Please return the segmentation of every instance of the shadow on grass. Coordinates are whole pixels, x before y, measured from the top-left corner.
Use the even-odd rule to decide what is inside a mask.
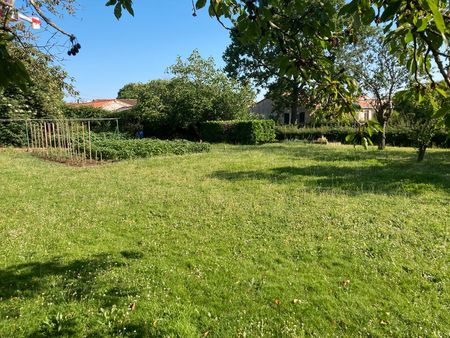
[[[0,296],[3,300],[15,297],[33,297],[39,294],[43,291],[47,291],[53,288],[61,288],[70,298],[81,299],[85,295],[90,294],[95,284],[95,280],[98,275],[119,266],[123,266],[125,263],[114,260],[110,254],[99,254],[88,258],[74,261],[67,263],[62,263],[58,258],[47,262],[36,262],[14,265],[0,271]],[[59,277],[55,279],[51,277]]]
[[[84,259],[79,259],[63,263],[59,257],[46,262],[34,262],[10,266],[0,271],[0,298],[2,302],[0,309],[0,318],[18,318],[21,311],[15,311],[14,306],[15,299],[36,299],[41,298],[56,305],[74,302],[80,303],[92,301],[97,302],[99,307],[107,309],[124,302],[125,298],[136,297],[140,290],[102,283],[100,275],[128,265],[124,260],[143,258],[143,254],[137,251],[125,251],[120,253],[123,259],[116,259],[117,255],[106,253],[97,254]],[[48,312],[47,320],[41,322],[38,329],[28,337],[59,336],[71,336],[77,334],[79,325],[75,318],[58,313]]]
[[[374,148],[365,150],[360,147],[355,148],[351,146],[316,145],[299,142],[288,142],[286,143],[277,143],[258,146],[244,146],[238,147],[233,151],[242,152],[255,151],[263,153],[269,156],[273,155],[288,158],[297,165],[273,168],[262,170],[236,171],[228,171],[224,170],[214,172],[211,177],[224,180],[235,181],[247,180],[266,181],[271,183],[290,184],[299,184],[311,189],[344,191],[349,193],[416,194],[432,189],[450,190],[450,150],[440,149],[434,149],[428,152],[423,163],[417,163],[417,153],[405,149],[388,147],[386,151],[379,151]]]
[[[273,168],[265,170],[239,171],[217,171],[212,174],[213,178],[232,181],[251,180],[257,180],[283,184],[302,184],[306,187],[313,189],[329,189],[354,193],[406,194],[418,194],[431,189],[441,189],[450,192],[450,164],[442,164],[433,166],[420,164],[414,162],[398,160],[384,163],[384,164],[353,167],[328,164],[299,167],[290,166]]]
[[[380,151],[374,148],[365,151],[361,146],[354,147],[350,145],[344,146],[322,145],[317,145],[301,142],[287,142],[281,143],[268,144],[257,146],[244,146],[234,149],[234,151],[257,151],[265,153],[291,156],[295,159],[308,159],[316,161],[362,161],[371,159],[384,160],[401,160],[415,162],[417,159],[417,152],[413,151],[407,151],[407,148],[393,148],[388,146],[385,151]],[[432,164],[434,162],[446,162],[450,165],[450,149],[440,149],[427,150],[424,162]]]

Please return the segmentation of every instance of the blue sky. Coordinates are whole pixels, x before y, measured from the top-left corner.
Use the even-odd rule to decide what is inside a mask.
[[[165,71],[168,66],[174,64],[177,56],[187,57],[194,49],[198,49],[203,57],[214,57],[218,66],[223,67],[222,55],[229,42],[228,32],[213,19],[209,17],[206,10],[199,11],[197,17],[192,16],[191,0],[145,0],[135,1],[135,17],[131,17],[128,13],[124,12],[122,19],[118,21],[114,16],[112,7],[104,7],[106,0],[79,0],[79,9],[75,17],[66,16],[61,20],[55,20],[64,29],[76,35],[82,47],[79,54],[74,57],[65,56],[64,67],[76,81],[75,86],[80,93],[80,97],[85,100],[116,97],[118,90],[125,84],[131,82],[144,82],[154,79],[167,77]]]

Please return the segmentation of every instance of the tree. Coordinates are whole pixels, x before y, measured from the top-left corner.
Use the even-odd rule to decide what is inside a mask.
[[[131,83],[127,84],[119,90],[117,97],[117,99],[138,99],[139,96],[145,88],[145,84],[141,83]]]
[[[352,74],[358,82],[364,94],[368,95],[374,98],[373,102],[376,118],[381,127],[379,133],[379,149],[384,149],[386,145],[386,128],[393,114],[393,99],[395,93],[406,86],[409,78],[407,68],[401,65],[395,55],[393,55],[388,47],[384,42],[383,38],[378,29],[374,30],[361,38],[358,43],[351,46],[343,53],[346,54],[341,62],[345,62]]]
[[[306,21],[301,29],[308,40],[325,47],[327,43],[334,43],[353,37],[355,33],[361,26],[380,25],[383,29],[383,33],[386,43],[390,44],[392,50],[415,78],[416,83],[421,94],[417,98],[422,97],[426,90],[420,81],[419,76],[420,72],[427,74],[430,81],[430,88],[437,90],[440,94],[445,96],[450,85],[450,80],[445,65],[450,61],[450,50],[447,42],[450,36],[450,9],[448,0],[424,0],[420,1],[402,0],[351,0],[341,8],[326,5],[322,7],[323,20]],[[286,26],[291,24],[289,19],[295,17],[303,19],[308,19],[303,14],[308,4],[308,0],[253,0],[249,1],[239,0],[197,0],[195,8],[200,9],[208,5],[209,13],[225,26],[223,19],[227,19],[231,22],[231,26],[238,29],[237,34],[244,42],[253,41],[262,47],[280,39],[289,40],[291,36]],[[324,78],[320,82],[333,98],[340,96],[338,86],[326,86],[336,81],[343,85],[349,79],[345,77],[330,80],[328,75],[321,66],[310,70],[314,75],[322,74]],[[336,12],[353,20],[343,31],[335,30],[330,19]],[[279,58],[274,61],[279,65],[281,70],[285,72],[296,67],[296,60],[292,58],[285,59]],[[440,84],[436,83],[436,78],[431,70],[432,61],[436,64],[438,72],[445,80]],[[325,65],[327,60],[319,60],[320,65]],[[344,103],[345,107],[349,108],[348,102]]]
[[[381,26],[383,30],[385,41],[391,45],[391,50],[399,56],[400,61],[407,66],[414,78],[416,83],[424,93],[426,89],[419,80],[420,71],[427,74],[431,85],[439,85],[438,90],[442,95],[446,95],[445,87],[450,88],[450,79],[445,64],[450,60],[450,51],[448,47],[448,39],[450,35],[450,9],[448,0],[424,0],[420,1],[402,0],[375,0],[371,1],[359,0],[352,0],[341,9],[341,13],[350,16],[353,20],[352,27],[374,24]],[[430,70],[432,62],[436,63],[438,73],[445,79],[440,83],[436,83],[436,77]]]
[[[222,70],[217,69],[213,58],[203,59],[196,49],[185,62],[178,56],[176,63],[168,69],[169,74],[173,76],[173,80],[176,85],[186,91],[186,95],[191,98],[186,100],[179,96],[180,101],[185,101],[194,117],[193,120],[226,120],[247,118],[249,109],[254,99],[254,93],[247,84],[241,84],[236,80],[228,78]],[[186,114],[184,111],[179,113]]]
[[[27,71],[30,75],[30,81],[22,88],[15,86],[9,86],[6,88],[0,88],[0,119],[21,119],[56,118],[62,116],[62,112],[64,93],[77,94],[68,80],[68,74],[59,67],[48,64],[51,58],[28,45],[26,52],[22,47],[15,44],[8,45],[8,52],[15,58],[21,61]],[[0,143],[20,146],[25,144],[25,131],[23,122],[12,122],[1,123],[0,138]]]
[[[198,123],[210,120],[244,119],[249,117],[249,109],[254,99],[254,93],[248,85],[242,85],[238,81],[228,78],[225,73],[217,69],[212,58],[203,59],[198,52],[194,51],[185,62],[179,57],[174,65],[168,68],[168,73],[173,77],[169,80],[153,80],[146,84],[139,96],[135,112],[146,125],[146,130],[153,134],[163,132],[164,135],[159,134],[155,136],[172,136],[178,133],[182,133],[189,129],[195,129]]]
[[[231,43],[224,54],[224,58],[227,63],[226,69],[230,75],[246,80],[250,79],[256,85],[268,89],[268,96],[273,99],[278,110],[282,111],[286,108],[290,108],[291,123],[298,114],[299,106],[314,108],[319,104],[324,107],[340,111],[353,111],[353,99],[356,92],[356,85],[347,75],[346,70],[336,65],[336,53],[341,47],[341,43],[335,35],[323,40],[320,35],[326,35],[331,31],[336,32],[345,29],[342,21],[337,17],[337,10],[343,2],[339,1],[330,1],[324,2],[313,0],[304,0],[301,7],[296,7],[294,3],[285,2],[283,6],[269,8],[278,21],[273,24],[281,29],[272,31],[265,41],[255,40],[241,35],[247,24],[246,20],[236,21],[230,35]],[[334,93],[332,101],[328,100],[330,92]],[[266,30],[261,28],[264,35]],[[257,7],[254,12],[259,12]]]
[[[450,99],[444,97],[436,92],[431,90],[427,90],[419,102],[417,89],[413,87],[397,93],[394,98],[396,110],[400,113],[402,118],[407,121],[414,131],[416,140],[416,145],[418,149],[418,162],[423,161],[426,150],[430,145],[432,139],[436,132],[442,129],[445,124],[445,119],[450,109]]]
[[[267,90],[266,97],[271,98],[274,103],[275,111],[281,112],[288,108],[290,109],[289,124],[294,123],[300,106],[306,107],[313,101],[311,86],[302,76],[294,76],[280,72],[279,65],[275,61],[277,57],[284,54],[281,48],[276,44],[267,45],[261,48],[256,44],[252,42],[244,43],[237,35],[237,31],[230,32],[231,43],[227,48],[223,57],[226,63],[225,70],[229,76],[237,79],[243,83],[249,83],[258,88],[263,88]]]
[[[53,39],[49,39],[47,45],[37,44],[32,33],[30,32],[30,28],[21,22],[14,19],[18,17],[18,13],[25,11],[32,11],[34,16],[38,17],[54,30],[59,33],[66,36],[72,44],[72,48],[78,48],[78,43],[75,36],[65,31],[54,23],[49,16],[54,15],[60,16],[64,12],[71,14],[75,11],[74,4],[76,0],[62,0],[58,1],[48,0],[30,0],[23,2],[21,7],[14,7],[14,1],[8,0],[0,0],[0,88],[6,88],[12,85],[21,87],[23,89],[32,81],[31,74],[21,59],[10,53],[10,48],[12,44],[17,49],[22,49],[23,52],[30,52],[30,47],[53,60],[55,56],[51,54],[51,46],[57,45]]]

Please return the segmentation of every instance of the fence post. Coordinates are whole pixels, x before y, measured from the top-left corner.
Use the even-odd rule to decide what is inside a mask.
[[[86,159],[86,150],[85,133],[85,125],[83,121],[82,124],[82,129],[83,145],[83,163]]]
[[[28,129],[28,122],[29,121],[25,120],[26,135],[27,143],[27,152],[29,152],[30,148],[29,130]]]
[[[89,120],[88,122],[88,129],[89,151],[89,156],[91,162],[92,160],[92,155],[91,138],[91,124]]]

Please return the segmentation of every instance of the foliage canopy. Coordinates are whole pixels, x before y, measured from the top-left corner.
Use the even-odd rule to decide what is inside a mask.
[[[195,126],[200,122],[211,120],[249,119],[249,109],[254,99],[254,93],[248,85],[242,85],[236,80],[228,78],[225,73],[217,69],[212,58],[203,59],[198,51],[194,51],[185,61],[178,57],[176,63],[167,70],[172,79],[166,80],[154,80],[144,84],[128,84],[120,91],[119,95],[128,92],[138,97],[138,104],[132,113],[137,125],[141,124],[149,134],[157,136],[173,136],[177,133]]]

